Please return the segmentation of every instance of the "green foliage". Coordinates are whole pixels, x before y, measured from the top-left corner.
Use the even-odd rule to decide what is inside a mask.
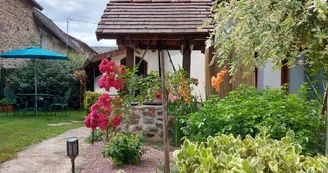
[[[322,136],[317,148],[314,148],[315,140],[317,129],[323,128],[324,123],[321,119],[318,111],[319,107],[318,103],[314,101],[308,101],[303,87],[303,93],[298,94],[291,94],[287,95],[286,91],[277,89],[269,89],[259,90],[253,87],[242,85],[236,90],[231,92],[226,98],[219,100],[216,98],[204,102],[199,112],[192,114],[182,121],[187,124],[182,129],[189,139],[199,141],[205,141],[208,136],[213,136],[217,134],[229,134],[240,135],[243,139],[247,135],[255,136],[258,133],[257,126],[271,126],[271,137],[274,139],[281,139],[288,130],[295,130],[295,141],[303,145],[305,148],[304,152],[309,153],[315,153],[324,151],[323,146],[324,142]]]
[[[94,131],[94,142],[96,142],[103,141],[104,139],[104,132],[100,129],[98,129]],[[85,137],[85,142],[88,143],[92,143],[92,131],[91,131],[89,136],[86,138]]]
[[[90,107],[98,101],[98,98],[103,94],[101,93],[94,92],[88,91],[87,91],[84,96],[83,104],[84,110],[85,108],[86,115],[90,113]]]
[[[34,93],[34,69],[36,69],[37,75],[38,89],[38,93],[58,95],[63,95],[70,88],[72,88],[72,95],[69,102],[69,106],[79,107],[79,82],[73,79],[73,72],[82,67],[85,59],[83,55],[73,53],[69,53],[69,61],[43,60],[27,61],[24,65],[17,69],[13,70],[9,77],[13,88],[17,93]]]
[[[232,135],[221,135],[214,137],[209,137],[205,143],[193,143],[188,140],[185,140],[180,150],[174,151],[174,155],[178,167],[181,173],[201,173],[210,172],[212,173],[225,172],[254,173],[269,172],[277,173],[294,172],[312,172],[323,173],[328,172],[328,161],[327,157],[321,156],[312,157],[301,155],[302,147],[294,142],[295,135],[293,131],[288,131],[286,135],[280,140],[273,140],[269,138],[269,129],[264,127],[260,127],[260,134],[254,138],[248,134],[243,140],[239,135],[237,138]]]
[[[139,133],[140,134],[125,134],[119,133],[114,136],[113,136],[110,141],[104,148],[102,152],[103,156],[112,158],[115,164],[121,165],[132,164],[138,164],[144,152],[144,150],[142,146],[143,135]]]
[[[328,78],[328,53],[327,48],[328,38],[327,36],[328,32],[327,23],[328,5],[327,1],[323,0],[233,0],[225,1],[217,0],[212,9],[213,14],[210,20],[203,25],[214,25],[215,28],[211,34],[211,39],[215,40],[216,57],[220,67],[228,65],[231,74],[235,74],[240,67],[245,66],[249,69],[248,74],[252,73],[255,67],[263,67],[268,61],[272,61],[276,68],[281,68],[281,60],[287,60],[290,67],[294,66],[296,62],[300,60],[300,55],[306,55],[305,63],[308,64],[313,74],[318,74],[319,70],[323,69],[325,78]],[[257,58],[254,57],[256,53]]]
[[[146,77],[142,77],[134,76],[134,77],[131,81],[132,86],[129,87],[132,87],[137,93],[136,99],[140,102],[139,103],[147,102],[151,102],[155,97],[156,92],[157,93],[161,93],[161,82],[160,77],[158,71],[151,71]]]
[[[0,100],[0,103],[5,104],[15,104],[17,101],[14,99],[6,98],[4,98]]]

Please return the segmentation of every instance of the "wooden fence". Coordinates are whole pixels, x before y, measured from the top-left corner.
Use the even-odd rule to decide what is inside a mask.
[[[206,64],[205,71],[205,82],[206,94],[207,96],[212,95],[217,95],[221,98],[227,96],[229,92],[238,88],[240,84],[245,84],[251,86],[256,86],[256,75],[255,71],[250,75],[244,78],[243,77],[243,73],[249,70],[244,67],[241,67],[241,68],[237,73],[234,80],[231,82],[232,77],[227,74],[224,78],[224,80],[221,84],[219,92],[216,92],[211,85],[211,80],[212,76],[216,76],[222,69],[218,68],[216,63],[215,63],[211,66],[209,66],[213,56],[213,51],[214,53],[213,47],[211,47],[206,50],[205,57],[205,66]]]

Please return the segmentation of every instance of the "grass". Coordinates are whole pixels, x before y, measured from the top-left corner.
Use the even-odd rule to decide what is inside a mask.
[[[66,131],[84,126],[82,123],[76,123],[69,125],[64,125],[57,127],[51,127],[46,124],[55,124],[59,122],[83,121],[85,117],[83,111],[68,111],[66,116],[60,115],[62,114],[58,112],[56,116],[44,113],[45,112],[39,112],[38,117],[34,116],[33,112],[29,112],[24,116],[21,111],[19,116],[16,114],[15,116],[12,112],[7,116],[5,112],[0,112],[0,163],[7,161],[16,157],[18,152],[24,150],[29,146],[40,142],[44,140],[49,138],[54,137]]]

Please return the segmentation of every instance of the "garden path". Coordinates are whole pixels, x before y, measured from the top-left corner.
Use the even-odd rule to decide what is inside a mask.
[[[18,157],[12,160],[6,162],[0,165],[0,173],[67,173],[71,172],[71,163],[70,159],[66,156],[66,141],[67,137],[74,136],[78,137],[79,141],[79,155],[76,159],[74,164],[79,165],[83,162],[83,156],[89,144],[84,143],[84,139],[89,135],[90,131],[89,129],[82,127],[83,128],[74,129],[66,132],[54,138],[49,139],[42,142],[38,144],[32,146],[22,152],[18,153]]]

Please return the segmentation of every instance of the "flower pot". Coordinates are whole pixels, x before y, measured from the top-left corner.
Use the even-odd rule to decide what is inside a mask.
[[[12,105],[8,105],[8,108],[7,105],[1,105],[1,110],[4,112],[8,112],[6,111],[11,112],[14,110],[14,106]],[[8,110],[7,111],[7,109],[8,109]]]

